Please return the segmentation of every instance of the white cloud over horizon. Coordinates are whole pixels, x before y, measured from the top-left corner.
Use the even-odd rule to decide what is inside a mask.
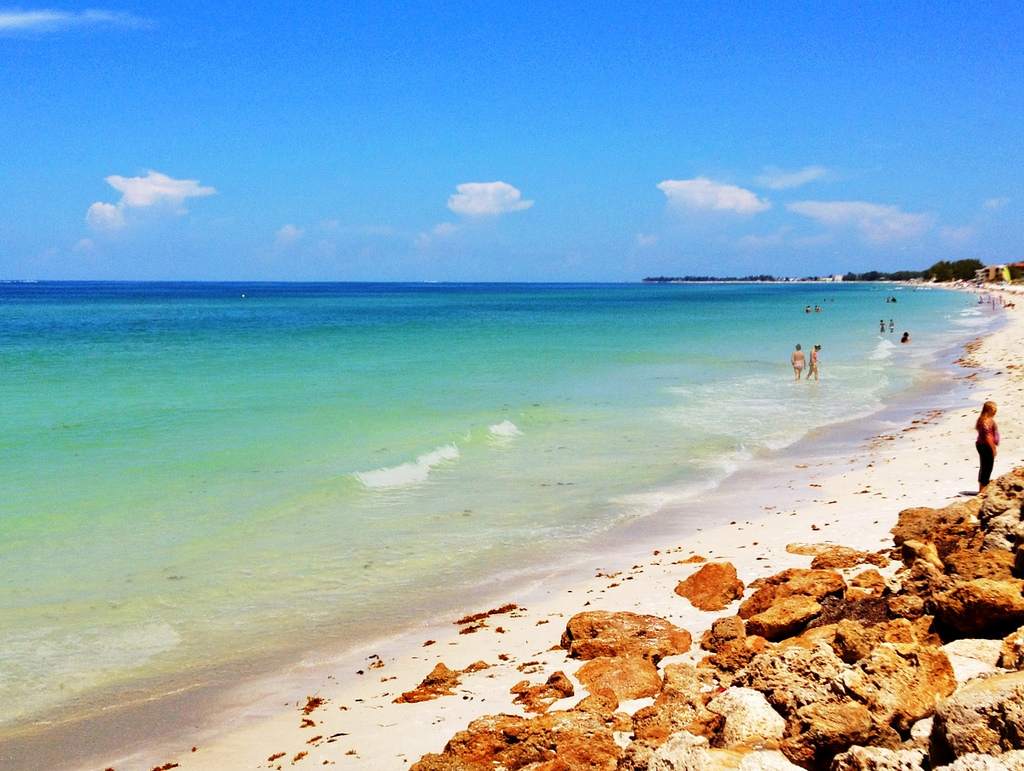
[[[807,166],[800,170],[791,172],[774,167],[765,167],[764,172],[757,180],[759,184],[770,189],[778,190],[795,188],[822,178],[827,174],[827,170],[821,166]]]
[[[0,11],[0,34],[11,33],[51,32],[73,27],[104,25],[138,28],[152,26],[151,21],[125,13],[121,13],[92,9],[76,13],[49,9],[33,10],[10,9]]]
[[[125,213],[130,208],[168,207],[175,216],[187,213],[182,204],[186,198],[208,196],[216,193],[215,188],[201,186],[197,180],[177,180],[161,173],[150,170],[145,177],[128,178],[116,175],[107,176],[104,180],[123,195],[116,205],[99,201],[90,206],[86,215],[86,222],[92,227],[99,230],[119,230],[127,224]]]
[[[521,199],[521,191],[513,186],[502,181],[493,182],[473,182],[456,185],[457,193],[449,197],[447,207],[458,214],[472,217],[495,216],[511,212],[523,210],[532,207],[535,201]]]
[[[655,234],[650,234],[638,233],[636,240],[638,246],[650,246],[658,243],[659,237]]]
[[[800,201],[786,205],[789,211],[816,219],[823,225],[831,228],[854,227],[868,243],[879,244],[918,236],[932,227],[932,219],[930,215],[903,212],[899,207],[856,201],[823,202],[819,201]]]
[[[291,224],[286,224],[275,233],[275,245],[282,246],[301,240],[305,234],[304,229]]]
[[[760,198],[752,192],[734,185],[715,182],[705,177],[698,177],[687,180],[664,180],[656,186],[667,196],[669,205],[675,208],[708,211],[732,212],[747,215],[765,211],[771,208],[771,202]]]
[[[1011,198],[1005,197],[998,197],[994,198],[990,198],[985,200],[983,204],[985,208],[994,209],[1002,208],[1010,203]]]

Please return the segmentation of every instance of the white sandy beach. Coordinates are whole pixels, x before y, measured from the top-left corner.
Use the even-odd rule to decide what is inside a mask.
[[[509,690],[522,679],[538,685],[559,669],[571,677],[581,664],[557,646],[569,617],[583,610],[625,610],[664,617],[693,633],[693,650],[681,658],[694,661],[704,656],[695,641],[720,613],[701,612],[672,591],[700,565],[684,562],[693,555],[733,563],[745,584],[789,567],[808,567],[811,557],[788,553],[788,544],[830,542],[873,552],[891,544],[890,531],[900,510],[912,506],[942,506],[976,489],[977,464],[973,427],[981,402],[993,399],[998,405],[1002,442],[994,477],[1024,463],[1021,421],[1024,410],[1024,314],[1021,307],[1006,310],[1007,325],[975,346],[964,360],[963,376],[972,384],[969,395],[958,408],[939,413],[926,405],[908,423],[872,440],[844,460],[798,465],[772,479],[730,517],[731,522],[630,555],[624,551],[617,564],[595,559],[586,579],[554,575],[546,585],[498,598],[493,606],[469,608],[414,632],[336,660],[311,660],[297,663],[291,671],[234,695],[224,717],[179,739],[154,736],[152,747],[131,756],[98,758],[81,768],[132,771],[175,767],[199,771],[332,766],[341,769],[402,769],[429,752],[440,752],[451,735],[484,714],[524,714]],[[455,694],[419,703],[393,703],[396,697],[415,688],[439,661],[456,671],[481,661],[489,666],[463,676]],[[512,602],[519,609],[489,616],[475,632],[459,634],[458,615],[487,611]],[[565,709],[588,694],[575,679],[575,696],[556,702],[554,709]],[[632,713],[651,702],[647,699],[621,705],[621,711]]]

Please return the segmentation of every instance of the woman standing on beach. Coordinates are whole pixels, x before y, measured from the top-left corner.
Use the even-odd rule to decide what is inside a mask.
[[[802,371],[805,365],[805,357],[800,344],[796,344],[795,350],[791,356],[791,364],[794,370],[796,382],[800,380]]]
[[[994,419],[998,406],[993,402],[986,400],[976,424],[977,435],[976,446],[980,458],[979,485],[979,493],[984,491],[990,480],[998,445],[1000,440],[997,424]]]

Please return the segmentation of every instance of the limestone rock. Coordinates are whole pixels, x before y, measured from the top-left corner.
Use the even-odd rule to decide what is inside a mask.
[[[744,585],[738,578],[734,566],[727,562],[710,562],[703,565],[699,570],[677,585],[675,593],[689,600],[696,608],[706,611],[722,611],[732,602],[743,595]]]
[[[1015,560],[1013,553],[1002,549],[991,549],[983,552],[972,549],[959,549],[948,554],[943,562],[946,572],[954,576],[959,580],[990,579],[1002,581],[1013,579],[1014,564]]]
[[[716,619],[701,638],[700,647],[705,650],[716,652],[727,642],[735,640],[742,640],[746,635],[744,624],[742,619],[737,615],[735,616],[727,616]]]
[[[1018,468],[992,481],[983,494],[978,519],[983,535],[982,551],[1001,550],[1012,552],[1016,550],[1024,540],[1024,523],[1022,517],[1021,505],[1024,498],[1024,468]]]
[[[772,708],[763,694],[752,689],[732,687],[727,689],[709,702],[707,706],[708,710],[723,717],[725,722],[716,738],[715,745],[725,748],[732,748],[740,745],[753,746],[768,740],[777,742],[782,739],[786,728],[786,721]]]
[[[744,755],[736,771],[801,771],[800,767],[789,761],[782,752],[775,750],[760,750]]]
[[[527,679],[512,687],[510,692],[517,695],[512,703],[521,704],[526,712],[544,713],[557,701],[574,695],[574,687],[566,675],[560,670],[551,675],[544,684],[531,686]]]
[[[571,618],[561,638],[561,647],[569,651],[569,657],[586,660],[600,657],[623,656],[637,656],[645,658],[656,664],[663,657],[687,652],[691,645],[691,634],[660,617],[626,612],[589,611],[577,614]]]
[[[937,545],[930,541],[922,541],[913,539],[904,541],[901,545],[901,558],[905,564],[912,564],[920,560],[941,572],[946,568],[939,555]]]
[[[955,584],[950,590],[940,593],[932,599],[938,619],[964,635],[991,633],[1018,627],[1024,620],[1024,597],[1022,593],[1024,581],[1017,579],[1009,581],[997,581],[989,579],[979,579]]]
[[[453,671],[442,663],[438,663],[416,689],[404,693],[392,702],[397,703],[414,703],[432,700],[444,695],[451,695],[455,693],[454,689],[460,684],[458,671]]]
[[[874,567],[861,572],[849,580],[849,586],[863,589],[874,593],[880,595],[887,589],[887,584],[883,576]]]
[[[1004,669],[1017,670],[1024,669],[1024,626],[1004,637],[1001,643],[1000,654],[997,664]]]
[[[471,722],[466,729],[457,733],[447,744],[442,753],[426,755],[411,767],[411,771],[493,771],[497,766],[511,771],[518,771],[534,764],[548,764],[547,769],[569,771],[615,771],[622,749],[616,744],[611,730],[591,714],[577,711],[555,711],[533,718],[504,715],[485,716]]]
[[[1017,751],[1012,751],[998,756],[970,753],[959,758],[950,764],[933,769],[933,771],[1024,771],[1024,753]]]
[[[809,597],[820,602],[827,596],[834,595],[840,596],[845,592],[846,584],[841,575],[833,571],[823,570],[789,569],[755,583],[756,591],[742,603],[738,611],[740,616],[745,619],[768,610],[776,601],[795,595]]]
[[[630,657],[603,657],[592,659],[583,664],[576,673],[576,677],[592,694],[608,692],[614,695],[620,702],[640,698],[656,696],[661,691],[662,679],[655,665],[649,660],[635,656]]]
[[[873,726],[870,712],[865,705],[852,701],[840,702],[833,701],[811,704],[801,707],[790,721],[789,734],[781,747],[783,752],[793,763],[809,769],[827,769],[834,756],[847,750],[854,745],[866,742],[872,734]]]
[[[977,497],[967,501],[957,502],[942,509],[936,509],[921,507],[902,510],[898,516],[898,524],[891,530],[894,542],[898,547],[908,540],[932,542],[936,545],[940,557],[971,542],[979,534],[977,515],[982,503]]]
[[[956,681],[948,657],[941,649],[931,646],[884,643],[872,650],[870,654],[840,676],[841,681],[849,693],[868,706],[876,725],[889,726],[899,731],[907,731],[915,721],[932,714],[939,699],[954,692]]]
[[[707,710],[706,704],[715,682],[710,671],[698,669],[689,664],[673,663],[665,667],[663,674],[663,684],[660,692],[652,705],[638,710],[633,717],[633,730],[637,740],[646,741],[655,746],[665,741],[672,734],[683,730],[698,735],[711,736],[723,721],[721,717]]]
[[[889,558],[880,554],[860,551],[846,546],[837,545],[831,546],[814,557],[811,563],[811,569],[833,570],[851,568],[864,563],[874,564],[879,567],[886,567],[889,563]]]
[[[795,595],[778,599],[766,610],[751,616],[747,620],[747,628],[751,634],[759,635],[771,641],[776,641],[794,635],[805,627],[809,621],[821,613],[822,607],[813,597],[802,595]]]
[[[963,638],[942,646],[943,650],[949,657],[957,682],[963,684],[977,676],[997,673],[1000,656],[1002,642],[998,640],[976,639]]]
[[[947,762],[970,753],[999,754],[1007,751],[1024,749],[1024,671],[973,680],[949,698],[939,703],[936,709],[931,739],[933,764]]]
[[[756,656],[734,681],[734,685],[755,689],[764,693],[770,703],[787,718],[795,714],[799,708],[813,703],[834,701],[843,695],[842,685],[837,680],[846,667],[827,644],[821,644],[812,650],[795,647],[777,651],[770,651]]]
[[[836,756],[831,767],[831,771],[921,771],[925,754],[922,750],[893,750],[875,747],[854,746],[845,752]]]
[[[654,751],[647,766],[647,771],[713,771],[714,765],[707,739],[684,732],[680,732],[671,736],[668,740]]]
[[[856,621],[844,619],[837,625],[832,647],[840,658],[847,663],[853,663],[865,657],[878,645],[885,642],[907,644],[912,644],[919,641],[913,625],[907,619],[899,619],[870,627]]]

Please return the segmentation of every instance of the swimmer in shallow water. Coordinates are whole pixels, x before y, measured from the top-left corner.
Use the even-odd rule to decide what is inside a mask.
[[[804,369],[806,360],[800,344],[796,344],[795,349],[791,356],[791,364],[794,370],[795,376],[795,380],[798,381],[801,379],[802,370]]]

